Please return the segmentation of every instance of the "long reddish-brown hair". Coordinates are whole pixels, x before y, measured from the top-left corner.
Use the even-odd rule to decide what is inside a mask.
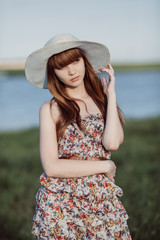
[[[84,52],[80,49],[74,48],[52,56],[48,59],[47,66],[47,78],[48,88],[51,93],[54,97],[50,100],[50,108],[55,100],[58,106],[60,113],[60,118],[56,124],[57,136],[58,140],[63,137],[66,128],[74,119],[81,130],[81,124],[80,109],[74,98],[69,97],[66,91],[65,85],[58,79],[54,71],[54,69],[58,68],[62,68],[75,61],[79,58],[82,57],[84,61],[85,67],[85,71],[84,82],[86,90],[88,94],[93,100],[98,107],[103,116],[105,121],[106,117],[107,103],[107,98],[103,91],[103,87],[101,82],[90,63],[86,57]],[[120,110],[117,105],[119,117],[122,124],[124,123],[122,115]]]

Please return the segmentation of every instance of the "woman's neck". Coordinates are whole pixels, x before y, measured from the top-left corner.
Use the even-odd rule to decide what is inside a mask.
[[[68,95],[72,98],[82,99],[82,100],[87,97],[88,97],[88,94],[85,88],[84,84],[81,85],[75,88],[67,88],[66,90]]]

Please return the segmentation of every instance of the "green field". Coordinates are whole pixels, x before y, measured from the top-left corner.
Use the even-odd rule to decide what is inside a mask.
[[[121,199],[130,217],[128,222],[132,236],[134,240],[156,240],[160,239],[160,214],[159,210],[160,198],[160,117],[158,118],[143,120],[127,120],[125,130],[125,140],[123,145],[116,152],[112,153],[112,158],[118,167],[117,172],[116,182],[124,191],[124,195]],[[1,133],[0,136],[0,219],[0,240],[29,240],[33,239],[31,235],[32,217],[34,213],[35,203],[35,195],[39,186],[38,179],[42,171],[39,155],[39,134],[38,129],[32,129],[28,130],[20,131],[9,133]]]

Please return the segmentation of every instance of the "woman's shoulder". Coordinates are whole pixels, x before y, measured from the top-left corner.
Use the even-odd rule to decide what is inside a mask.
[[[51,103],[51,100],[49,101],[48,101],[42,104],[40,108],[40,117],[44,115],[46,117],[51,118],[54,122],[56,124],[59,118],[60,114],[58,109],[58,105],[55,100],[52,100],[52,105]]]

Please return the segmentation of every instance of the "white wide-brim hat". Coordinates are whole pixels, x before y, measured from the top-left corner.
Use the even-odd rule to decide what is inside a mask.
[[[104,45],[96,42],[82,41],[79,40],[74,36],[70,34],[59,34],[50,39],[45,45],[44,47],[36,51],[29,55],[26,61],[25,66],[25,71],[26,79],[33,85],[39,88],[48,88],[47,85],[46,68],[48,59],[53,55],[57,54],[69,49],[78,48],[84,51],[95,72],[98,72],[98,69],[101,68],[106,67],[106,66],[110,61],[110,54],[108,48]]]

